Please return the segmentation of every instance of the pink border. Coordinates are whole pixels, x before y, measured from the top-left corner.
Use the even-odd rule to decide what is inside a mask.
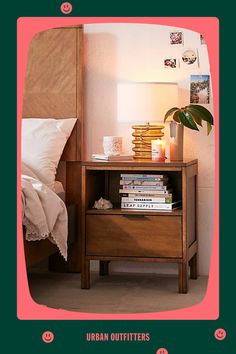
[[[17,159],[18,163],[17,182],[17,227],[18,231],[17,244],[17,317],[22,320],[115,320],[119,320],[123,319],[128,320],[184,320],[188,319],[195,320],[207,319],[214,320],[218,318],[219,314],[219,89],[218,85],[219,81],[219,23],[218,18],[212,17],[169,17],[161,18],[155,17],[151,18],[139,17],[135,18],[123,17],[97,18],[89,17],[85,18],[75,17],[69,17],[65,18],[61,17],[44,17],[32,18],[19,18],[17,22],[17,91],[18,95],[17,100]],[[84,313],[52,309],[34,302],[30,295],[27,278],[25,264],[22,231],[20,186],[20,166],[21,156],[20,145],[22,108],[24,87],[24,83],[29,45],[32,38],[36,33],[50,28],[78,24],[107,23],[121,23],[121,22],[165,25],[188,29],[201,33],[204,37],[208,46],[211,70],[212,82],[214,97],[215,137],[215,199],[214,222],[214,234],[212,246],[212,252],[208,285],[207,291],[202,302],[194,306],[177,310],[153,313],[121,314],[106,314]]]

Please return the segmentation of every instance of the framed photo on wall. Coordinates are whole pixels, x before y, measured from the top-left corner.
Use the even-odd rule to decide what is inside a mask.
[[[184,68],[190,69],[194,69],[199,67],[198,53],[197,49],[187,49],[182,53],[181,60],[181,67]]]
[[[206,43],[205,39],[201,33],[200,36],[200,41],[201,45],[206,45]]]
[[[165,58],[164,61],[164,68],[170,69],[174,69],[178,67],[178,59],[174,58]]]
[[[180,46],[184,45],[184,35],[182,31],[172,31],[174,32],[170,32],[170,44],[173,45],[178,45],[176,46],[182,45]]]
[[[190,80],[190,103],[207,104],[211,103],[210,102],[210,75],[191,75]]]
[[[184,42],[184,36],[182,31],[172,31],[174,32],[170,32],[170,45],[175,45],[179,46],[179,45],[183,46]]]

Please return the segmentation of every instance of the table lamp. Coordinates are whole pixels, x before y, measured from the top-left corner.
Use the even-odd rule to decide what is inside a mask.
[[[159,82],[127,82],[123,83],[119,83],[117,89],[117,122],[135,123],[131,127],[135,130],[131,135],[135,138],[131,141],[135,146],[131,149],[135,152],[134,159],[152,159],[152,154],[151,141],[154,140],[161,139],[164,135],[163,129],[164,125],[157,122],[164,122],[164,117],[169,108],[174,106],[178,106],[178,88],[177,83],[167,82],[169,83]]]

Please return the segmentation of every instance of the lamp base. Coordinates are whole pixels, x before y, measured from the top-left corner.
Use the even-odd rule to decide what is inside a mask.
[[[164,136],[164,132],[162,132],[164,125],[151,124],[147,123],[148,124],[134,125],[133,124],[132,129],[134,129],[134,131],[131,135],[135,138],[132,142],[135,146],[131,149],[133,150],[135,154],[133,157],[135,159],[152,159],[152,150],[151,141],[154,140],[160,139]]]

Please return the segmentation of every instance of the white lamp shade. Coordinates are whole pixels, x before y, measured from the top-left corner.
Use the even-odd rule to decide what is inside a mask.
[[[117,122],[141,123],[139,122],[146,123],[163,122],[165,113],[171,108],[178,105],[178,87],[177,83],[159,83],[136,82],[134,83],[119,83],[117,89]]]

